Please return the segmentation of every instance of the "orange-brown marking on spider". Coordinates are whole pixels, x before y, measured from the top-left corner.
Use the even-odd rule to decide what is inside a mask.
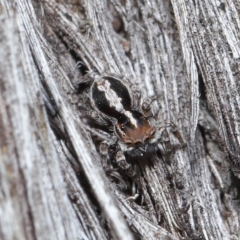
[[[140,145],[144,144],[153,137],[156,131],[156,129],[150,125],[149,121],[146,119],[141,119],[141,121],[136,122],[138,123],[137,126],[134,125],[129,122],[127,124],[123,124],[117,123],[115,126],[116,132],[119,137],[125,144],[134,146],[135,145]]]

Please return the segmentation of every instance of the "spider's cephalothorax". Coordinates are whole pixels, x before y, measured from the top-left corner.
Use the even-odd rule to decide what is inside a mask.
[[[179,132],[174,127],[173,129],[174,124],[160,124],[161,120],[151,115],[151,105],[154,100],[156,100],[156,97],[151,97],[146,99],[141,103],[140,95],[131,90],[127,83],[114,77],[108,76],[94,76],[91,82],[90,93],[90,99],[93,111],[90,111],[93,118],[101,125],[106,126],[113,130],[111,139],[103,141],[100,146],[100,153],[107,155],[107,150],[110,145],[117,144],[116,162],[119,167],[127,171],[129,175],[134,175],[130,165],[126,162],[124,151],[126,155],[135,156],[141,156],[145,153],[150,154],[155,151],[159,150],[163,155],[171,151],[171,145],[169,135],[169,129],[182,145],[184,144],[183,140]]]

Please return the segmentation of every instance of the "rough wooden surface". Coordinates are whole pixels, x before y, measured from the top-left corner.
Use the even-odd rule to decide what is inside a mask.
[[[239,19],[240,5],[233,1],[120,1],[116,0],[48,1],[0,0],[0,197],[0,239],[196,239],[240,239],[239,220],[239,113]],[[134,182],[112,166],[111,174],[105,174],[98,151],[98,142],[94,141],[96,133],[86,122],[86,95],[76,94],[73,84],[82,79],[88,71],[117,75],[128,81],[134,87],[138,86],[144,96],[157,95],[157,101],[154,105],[154,111],[161,110],[163,122],[175,122],[185,139],[186,145],[183,149],[174,149],[170,159],[163,156],[152,156],[146,163],[138,162],[135,166],[147,191],[148,205]],[[132,197],[136,192],[140,195],[135,202]]]

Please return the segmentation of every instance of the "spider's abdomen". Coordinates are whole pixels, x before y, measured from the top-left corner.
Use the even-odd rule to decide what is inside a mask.
[[[111,77],[102,77],[102,78],[94,82],[91,89],[92,99],[96,108],[101,112],[109,116],[114,118],[119,119],[123,116],[125,111],[131,111],[131,99],[130,94],[128,89],[121,81]]]

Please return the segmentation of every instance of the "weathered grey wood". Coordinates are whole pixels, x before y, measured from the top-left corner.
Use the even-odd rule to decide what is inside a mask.
[[[239,35],[239,4],[233,1],[120,1],[116,0],[46,1],[0,0],[0,160],[0,239],[134,239],[236,239],[240,238],[238,197],[239,127]],[[163,123],[175,122],[186,141],[186,147],[173,149],[172,156],[154,156],[145,163],[139,162],[135,165],[146,188],[148,205],[141,193],[137,201],[133,200],[134,191],[123,191],[123,186],[136,187],[134,183],[120,174],[116,169],[106,176],[101,164],[101,160],[93,141],[96,132],[85,121],[85,95],[77,95],[72,84],[82,79],[80,65],[103,74],[114,74],[126,80],[134,87],[138,86],[144,96],[157,95],[157,102],[153,103],[153,111],[160,111]],[[119,32],[115,32],[118,23],[124,28]]]
[[[83,239],[87,239],[82,227],[75,215],[73,208],[67,196],[67,192],[61,175],[58,158],[54,145],[52,143],[51,130],[49,126],[46,113],[41,95],[40,86],[40,80],[34,64],[27,40],[26,36],[23,31],[22,21],[18,14],[11,8],[7,13],[2,4],[1,6],[1,62],[0,72],[1,80],[1,146],[0,163],[1,179],[0,183],[1,187],[0,228],[0,239],[75,239],[79,238]]]

